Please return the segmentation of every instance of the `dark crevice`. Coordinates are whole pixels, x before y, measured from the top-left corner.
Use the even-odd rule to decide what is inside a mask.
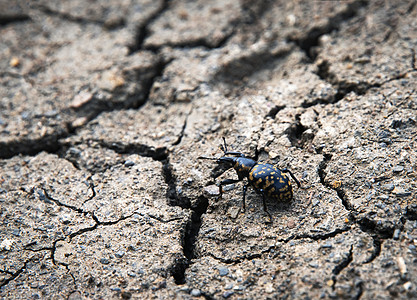
[[[405,210],[405,218],[407,218],[409,220],[417,220],[417,204],[413,203],[407,206]]]
[[[187,225],[185,232],[183,248],[184,248],[184,254],[186,258],[190,260],[195,257],[195,252],[194,254],[196,240],[202,223],[201,216],[206,213],[209,203],[207,198],[200,196],[195,206],[196,207],[192,207],[192,214],[190,222]]]
[[[33,156],[43,151],[50,153],[56,153],[61,147],[58,141],[59,139],[64,138],[68,136],[68,131],[63,129],[59,129],[52,134],[43,136],[36,139],[24,138],[20,140],[15,140],[8,142],[0,142],[0,159],[7,159],[17,155],[29,155]]]
[[[335,102],[335,97],[331,96],[332,97],[324,98],[317,98],[312,101],[308,100],[303,101],[303,103],[301,103],[301,107],[306,108],[312,107],[317,105],[324,104],[324,105],[331,104]]]
[[[363,217],[362,217],[356,221],[359,225],[361,230],[364,232],[371,234],[372,236],[376,235],[381,238],[384,239],[391,239],[393,236],[395,230],[395,226],[392,224],[388,225],[383,223],[379,223],[377,220],[371,219],[365,216]]]
[[[95,24],[104,27],[108,29],[114,29],[119,28],[125,26],[125,19],[121,18],[117,20],[112,20],[112,22],[106,22],[100,19],[88,18],[73,15],[62,11],[58,11],[54,10],[47,6],[42,4],[36,4],[31,7],[37,9],[47,15],[54,17],[58,17],[64,20],[75,23],[82,24]]]
[[[341,187],[335,187],[330,184],[330,183],[326,182],[326,179],[325,179],[327,175],[325,169],[326,169],[328,164],[332,157],[332,155],[328,153],[323,153],[323,159],[319,164],[317,171],[318,175],[320,179],[320,183],[327,188],[334,190],[337,194],[342,203],[346,210],[350,212],[354,211],[351,205],[348,201],[347,197],[344,191]],[[352,217],[352,215],[349,216]]]
[[[370,257],[366,260],[365,259],[364,264],[367,264],[372,262],[376,258],[380,255],[381,251],[382,242],[380,237],[374,235],[372,236],[373,240],[373,247],[374,247]]]
[[[416,57],[417,53],[416,55],[416,50],[412,48],[411,51],[411,68],[415,71],[417,71],[417,66]]]
[[[15,272],[3,271],[1,271],[7,274],[11,276],[10,277],[2,280],[2,282],[0,282],[0,287],[6,286],[8,283],[14,280],[25,270],[27,265],[31,260],[30,258],[29,260],[25,261],[23,266]]]
[[[293,237],[292,240],[308,238],[316,241],[320,240],[324,240],[337,236],[337,235],[348,231],[352,229],[351,228],[350,226],[346,226],[342,228],[338,228],[331,232],[320,234],[312,234],[314,235],[306,234],[298,235]]]
[[[163,0],[159,8],[146,19],[141,26],[138,27],[136,34],[135,39],[133,44],[129,46],[129,54],[132,54],[138,51],[142,50],[143,44],[146,38],[149,34],[149,30],[148,29],[149,25],[161,15],[164,11],[168,9],[169,5],[169,0]]]
[[[172,146],[175,146],[180,144],[184,135],[185,130],[187,126],[188,119],[192,112],[193,108],[191,108],[187,115],[185,119],[180,133],[177,139],[173,144],[172,142]]]
[[[296,115],[295,119],[296,119],[295,123],[290,126],[285,132],[285,133],[293,146],[299,148],[304,148],[304,147],[308,141],[311,141],[314,137],[314,135],[310,135],[306,136],[304,133],[308,128],[302,125],[300,119],[300,115]]]
[[[334,268],[332,272],[335,276],[336,275],[340,274],[343,269],[344,269],[352,262],[353,258],[353,246],[351,245],[348,255],[337,265]]]
[[[232,87],[235,87],[237,81],[241,81],[262,70],[269,69],[273,69],[278,61],[283,59],[291,53],[292,47],[285,47],[276,53],[271,53],[268,48],[259,52],[251,53],[233,60],[230,62],[222,66],[218,72],[214,74],[212,78],[213,84],[217,84],[221,83],[229,85]]]
[[[167,150],[165,147],[157,148],[143,144],[125,144],[121,142],[110,142],[99,140],[95,142],[97,142],[101,147],[113,150],[114,151],[119,154],[136,154],[140,156],[153,158],[154,160],[163,161],[167,158]]]
[[[107,99],[103,100],[99,99],[97,95],[93,95],[91,100],[79,107],[72,109],[75,111],[78,118],[83,117],[87,118],[85,124],[92,121],[104,112],[110,112],[128,109],[138,109],[144,105],[148,99],[155,81],[163,74],[165,67],[171,62],[158,59],[153,66],[146,70],[142,69],[132,71],[128,74],[124,74],[132,81],[136,81],[140,88],[131,94],[121,88],[116,89],[112,94],[112,98],[116,98],[125,97],[124,101],[120,102],[112,102]],[[79,127],[74,127],[69,123],[68,128],[69,133],[74,134]],[[73,112],[67,112],[71,114]]]
[[[60,202],[59,200],[55,199],[48,194],[47,190],[43,187],[42,189],[37,190],[37,193],[41,201],[46,199],[54,203],[59,206],[67,208],[73,211],[75,211],[86,216],[89,215],[90,215],[90,213],[85,211],[80,208]],[[30,191],[33,193],[36,191]]]
[[[280,106],[274,105],[276,106],[272,107],[266,116],[267,117],[271,117],[269,118],[275,119],[275,118],[279,111],[283,110],[286,107],[284,106]]]
[[[319,45],[319,40],[322,35],[331,33],[332,31],[339,30],[340,26],[346,21],[356,16],[360,8],[365,7],[368,3],[368,1],[355,1],[346,5],[346,9],[340,12],[327,20],[326,24],[318,27],[314,27],[309,30],[302,38],[298,39],[294,39],[289,36],[289,40],[296,43],[306,54],[313,62],[316,59],[317,55],[313,49]]]
[[[138,109],[145,103],[149,96],[155,80],[161,76],[165,67],[169,63],[159,60],[152,69],[153,72],[149,78],[144,78],[143,70],[137,72],[136,76],[138,81],[142,82],[142,88],[138,92],[128,96],[124,102],[118,103],[113,103],[107,100],[99,100],[93,96],[93,99],[86,104],[74,110],[75,114],[67,109],[62,111],[62,113],[73,115],[79,118],[85,117],[86,121],[83,126],[75,127],[70,123],[66,124],[66,128],[55,128],[53,133],[36,139],[24,138],[20,140],[15,140],[8,142],[0,142],[0,159],[7,159],[20,154],[33,156],[43,151],[55,154],[62,152],[62,145],[58,140],[74,135],[78,129],[84,126],[89,122],[93,120],[102,113],[126,109]],[[133,152],[136,147],[139,153],[144,153],[143,156],[150,156],[158,160],[164,159],[163,154],[166,149],[157,149],[154,151],[149,147],[145,145],[129,145],[125,146],[116,143],[116,145],[107,146],[113,150],[120,149],[126,153]],[[116,91],[112,97],[116,97],[121,93]]]
[[[169,161],[169,157],[166,157],[162,162],[163,166],[162,168],[162,172],[164,179],[168,186],[167,192],[166,196],[169,202],[168,204],[172,206],[178,206],[182,208],[189,209],[191,208],[191,201],[187,197],[179,196],[177,190],[177,180],[173,172],[172,166]]]
[[[288,243],[291,241],[305,239],[310,239],[315,241],[328,239],[351,230],[351,226],[345,226],[347,227],[335,229],[334,231],[327,233],[319,234],[311,235],[313,234],[308,234],[292,235],[284,239],[278,239],[277,242],[284,243]],[[254,253],[246,255],[242,257],[238,257],[229,259],[220,258],[211,253],[209,255],[213,258],[226,264],[238,264],[244,261],[251,260],[256,258],[260,258],[264,254],[269,253],[273,250],[276,250],[276,245],[268,247],[270,248],[265,249],[258,253]]]
[[[344,98],[348,94],[352,92],[358,95],[363,95],[370,89],[376,87],[381,87],[384,83],[375,83],[371,84],[367,82],[356,82],[338,81],[337,76],[330,71],[330,63],[326,60],[324,60],[317,65],[318,69],[317,74],[322,80],[330,83],[337,91],[334,97],[333,103],[337,102]]]
[[[190,219],[186,225],[184,230],[182,243],[183,253],[184,257],[176,259],[172,268],[171,273],[174,278],[176,284],[185,284],[185,272],[189,266],[192,259],[196,258],[195,247],[198,235],[202,222],[201,216],[206,213],[209,203],[207,198],[200,196],[195,204],[192,208],[192,213]]]
[[[1,11],[0,14],[0,26],[4,26],[13,23],[22,22],[27,21],[32,19],[27,15],[25,14],[16,14],[2,15]]]

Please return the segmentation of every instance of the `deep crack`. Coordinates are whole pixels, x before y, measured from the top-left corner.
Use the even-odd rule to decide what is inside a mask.
[[[6,286],[8,283],[14,280],[25,270],[27,265],[32,259],[33,258],[31,258],[26,261],[25,261],[23,266],[15,272],[3,271],[2,272],[6,273],[11,276],[10,277],[5,279],[0,283],[0,287]]]
[[[169,0],[163,0],[159,8],[155,10],[155,12],[150,15],[143,23],[143,24],[138,27],[137,30],[134,43],[133,44],[129,46],[129,54],[132,54],[136,52],[141,50],[143,48],[143,44],[145,40],[149,33],[148,26],[155,20],[166,10],[168,9],[169,5]]]
[[[192,213],[190,218],[185,227],[183,235],[182,242],[183,253],[184,257],[178,258],[176,259],[172,268],[171,273],[174,278],[176,284],[185,284],[185,272],[191,264],[191,260],[195,258],[196,256],[195,248],[198,235],[202,222],[201,216],[206,213],[209,203],[207,198],[200,196],[197,201],[194,207],[192,207]]]
[[[320,37],[331,32],[335,30],[339,30],[340,26],[345,22],[350,19],[356,16],[359,9],[367,5],[369,1],[360,1],[355,1],[347,5],[346,9],[333,16],[329,18],[325,24],[319,27],[315,27],[311,28],[303,38],[297,39],[293,39],[289,38],[289,40],[295,42],[306,54],[313,62],[316,58],[317,54],[312,50],[319,45],[319,41]]]
[[[349,265],[353,260],[353,245],[351,245],[350,249],[347,256],[337,265],[336,265],[332,271],[333,275],[333,283],[334,281],[333,288],[336,283],[337,279],[336,277],[347,267],[349,266]]]

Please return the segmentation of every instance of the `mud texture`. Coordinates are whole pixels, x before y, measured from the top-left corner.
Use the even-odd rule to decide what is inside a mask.
[[[404,299],[417,298],[417,2],[409,1],[221,1],[132,0],[120,1],[43,1],[0,3],[0,299],[192,299]],[[301,182],[301,188],[294,187],[294,199],[288,203],[266,202],[273,221],[263,212],[262,197],[249,187],[246,197],[246,212],[241,211],[244,181],[225,186],[222,198],[216,185],[226,178],[238,178],[235,171],[197,157],[220,157],[223,136],[230,150],[239,151],[257,160],[290,169]]]

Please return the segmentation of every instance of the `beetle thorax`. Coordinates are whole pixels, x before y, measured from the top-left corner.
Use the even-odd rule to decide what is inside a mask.
[[[256,163],[257,162],[253,160],[248,158],[239,157],[234,160],[233,168],[235,169],[240,179],[243,179],[244,177],[248,177],[250,171]]]

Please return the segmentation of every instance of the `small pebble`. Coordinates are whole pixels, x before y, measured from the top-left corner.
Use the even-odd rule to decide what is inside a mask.
[[[222,296],[224,297],[222,298],[228,298],[234,294],[234,292],[232,291],[225,291]]]
[[[383,189],[387,191],[391,191],[394,190],[395,187],[394,184],[390,183],[386,184],[385,183],[382,187]]]
[[[198,289],[192,289],[190,294],[195,297],[199,297],[201,295],[201,291]]]
[[[323,245],[322,244],[321,248],[325,248],[329,249],[333,247],[332,244],[328,243]]]
[[[119,250],[116,254],[115,252],[115,255],[117,258],[122,258],[124,256],[125,252],[120,250],[120,252]]]
[[[215,196],[220,195],[219,187],[215,185],[209,185],[211,186],[204,187],[204,193],[208,196]]]
[[[394,240],[398,240],[400,236],[401,230],[397,228],[397,229],[394,230],[393,238]]]
[[[230,284],[226,285],[225,289],[227,290],[231,290],[233,288],[233,284],[232,283],[228,283]]]
[[[225,276],[229,274],[229,271],[227,267],[218,267],[219,275],[221,276]]]
[[[100,261],[101,263],[106,265],[110,263],[109,259],[105,258],[101,258]]]
[[[396,166],[391,170],[395,173],[399,173],[403,171],[404,169],[404,167],[402,166],[396,165],[398,166]]]
[[[404,258],[402,257],[397,257],[397,263],[401,276],[404,277],[407,273],[407,269]]]
[[[406,197],[411,195],[411,192],[405,190],[405,189],[397,187],[395,187],[392,191],[396,196],[401,197]]]
[[[404,289],[408,291],[411,290],[412,286],[412,283],[409,281],[407,281],[407,282],[403,284]]]
[[[132,160],[127,160],[127,162],[126,160],[124,164],[126,167],[130,167],[135,165],[135,162],[131,161]]]

